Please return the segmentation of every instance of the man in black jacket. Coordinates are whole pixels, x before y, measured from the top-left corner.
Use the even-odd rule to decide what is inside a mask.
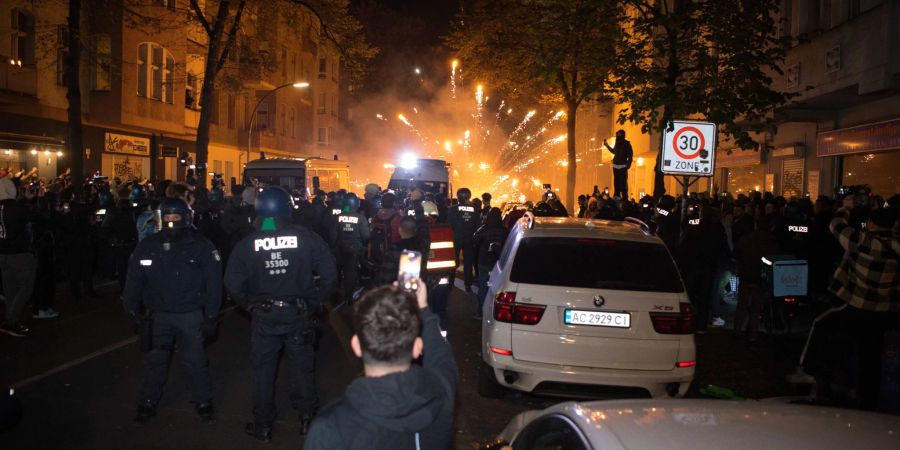
[[[305,450],[333,449],[450,449],[452,442],[452,426],[455,390],[458,379],[457,367],[449,344],[441,338],[437,316],[429,309],[425,284],[420,281],[415,295],[395,287],[383,287],[367,293],[356,305],[353,320],[356,333],[350,341],[355,354],[363,359],[365,375],[350,385],[343,396],[324,410],[314,421],[303,446]],[[411,362],[424,354],[422,366]]]
[[[612,162],[614,179],[614,195],[624,200],[628,200],[627,189],[628,191],[627,175],[632,163],[633,154],[633,150],[629,141],[625,139],[625,131],[620,129],[616,133],[616,140],[613,148],[605,141],[604,143],[607,149],[615,155]]]
[[[17,188],[7,176],[0,180],[0,273],[2,273],[3,288],[6,298],[6,314],[4,323],[0,327],[0,332],[17,337],[26,337],[30,330],[19,321],[26,305],[32,294],[36,272],[37,261],[30,248],[31,240],[27,226],[31,221],[30,214],[26,207],[17,199]]]

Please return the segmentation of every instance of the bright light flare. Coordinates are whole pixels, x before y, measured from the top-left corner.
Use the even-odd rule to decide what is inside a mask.
[[[452,152],[452,142],[449,140],[445,140],[443,144],[444,150],[448,152],[448,153]]]
[[[485,162],[481,162],[478,167],[479,167],[480,170],[486,170],[490,169],[490,165],[489,164]]]
[[[514,178],[511,182],[512,187],[515,188],[519,185],[519,180],[518,178]]]
[[[399,114],[398,115],[398,119],[406,125],[410,127],[412,127],[412,125],[405,116],[401,113]]]
[[[401,155],[399,163],[399,167],[406,169],[413,169],[417,167],[417,158],[415,154],[411,153],[405,153]]]
[[[421,71],[420,68],[416,67],[414,70],[415,74],[419,75],[420,73],[421,75]]]
[[[386,169],[393,169],[397,167],[393,164],[389,163],[386,163],[382,166]]]
[[[561,110],[557,112],[554,117],[556,119],[558,119],[566,115],[566,112],[562,110]]]

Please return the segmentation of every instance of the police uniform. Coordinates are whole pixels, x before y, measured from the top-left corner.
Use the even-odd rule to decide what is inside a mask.
[[[352,211],[344,212],[337,216],[335,248],[342,275],[342,285],[344,300],[348,302],[352,302],[352,296],[359,283],[359,264],[370,235],[369,224],[364,215],[353,208],[346,208]]]
[[[458,267],[460,254],[463,256],[464,281],[467,292],[471,289],[474,277],[474,259],[473,236],[479,225],[479,217],[475,208],[466,198],[463,202],[462,198],[460,204],[450,207],[448,213],[448,222],[451,226],[453,231],[455,258]],[[451,284],[455,274],[451,276]]]
[[[144,358],[145,373],[138,411],[138,422],[144,422],[155,413],[155,407],[161,396],[175,342],[177,343],[182,363],[189,375],[193,401],[202,417],[211,420],[211,390],[207,357],[204,347],[204,334],[209,334],[220,308],[222,295],[221,257],[212,243],[189,227],[189,218],[180,230],[165,229],[162,233],[150,235],[137,246],[130,260],[127,281],[123,297],[125,309],[140,326],[149,327],[151,340]],[[185,211],[185,215],[189,215],[189,207],[181,199],[169,199],[160,207],[164,215],[168,211],[166,205],[171,202],[181,202]],[[142,305],[146,313],[141,313]]]
[[[246,432],[261,440],[268,440],[271,435],[271,427],[276,417],[274,398],[274,388],[280,351],[283,346],[292,383],[291,403],[300,413],[302,427],[308,426],[318,405],[314,375],[314,341],[316,330],[315,316],[335,284],[336,274],[334,261],[324,240],[317,234],[305,228],[286,224],[290,219],[290,210],[283,211],[279,219],[273,219],[267,203],[270,187],[257,199],[258,231],[239,242],[233,250],[228,262],[225,277],[225,288],[237,304],[250,310],[252,315],[251,357],[253,389],[253,409],[254,423],[248,424]],[[283,220],[285,225],[266,230],[265,220]],[[314,279],[314,273],[320,277],[318,287]],[[284,201],[291,202],[289,195]]]

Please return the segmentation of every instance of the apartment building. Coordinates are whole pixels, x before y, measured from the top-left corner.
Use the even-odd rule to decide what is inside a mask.
[[[124,1],[103,3],[106,7],[85,15],[85,49],[82,61],[82,77],[85,173],[98,172],[110,176],[162,179],[184,179],[185,168],[180,162],[183,155],[196,160],[195,142],[200,113],[200,94],[204,80],[207,36],[191,13],[187,0]],[[240,33],[217,80],[211,120],[208,171],[239,179],[241,165],[263,153],[274,156],[333,156],[340,127],[340,114],[316,115],[314,100],[324,93],[326,100],[339,105],[340,56],[321,36],[316,16],[298,6],[287,10],[252,2],[243,17]],[[66,145],[66,90],[62,80],[66,14],[65,3],[12,1],[9,7],[0,8],[0,33],[11,37],[0,42],[0,159],[10,168],[39,167],[40,176],[52,177],[68,167],[67,158],[76,157]],[[318,61],[329,61],[324,78]],[[318,128],[325,127],[325,139],[318,139]],[[293,88],[297,82],[309,83],[309,87]]]
[[[785,75],[775,79],[775,88],[797,94],[791,103],[775,112],[776,128],[757,137],[767,150],[761,152],[734,151],[727,155],[728,146],[721,146],[717,155],[721,184],[730,191],[765,190],[789,197],[807,195],[814,199],[819,195],[833,195],[836,187],[842,185],[868,184],[875,193],[887,197],[900,192],[900,52],[900,0],[785,0],[782,5],[781,32],[798,39],[785,60]]]

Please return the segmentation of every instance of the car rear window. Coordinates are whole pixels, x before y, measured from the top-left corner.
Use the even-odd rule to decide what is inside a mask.
[[[683,286],[674,263],[663,245],[640,242],[598,239],[536,237],[523,239],[518,248],[511,273],[511,282],[545,285],[637,291],[670,292],[683,292]]]

